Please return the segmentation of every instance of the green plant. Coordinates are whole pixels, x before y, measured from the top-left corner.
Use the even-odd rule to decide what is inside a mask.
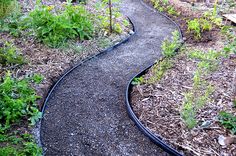
[[[4,147],[0,147],[0,156],[9,156],[7,155],[22,156],[28,155],[37,156],[41,156],[42,154],[42,149],[39,147],[37,145],[34,141],[32,135],[26,133],[21,136],[16,134],[5,135],[1,135],[0,133],[0,142],[6,145]]]
[[[212,23],[205,19],[201,18],[200,18],[199,22],[200,20],[201,29],[202,33],[204,31],[208,31],[212,30],[212,26],[213,28]]]
[[[105,33],[106,34],[110,33],[110,34],[114,32],[119,34],[123,32],[124,31],[121,25],[122,24],[127,27],[129,24],[129,22],[125,19],[124,19],[119,22],[118,23],[117,19],[121,19],[122,13],[121,15],[120,11],[118,7],[116,7],[119,3],[121,1],[117,0],[103,0],[102,3],[98,3],[96,7],[97,10],[104,10],[102,14],[97,15],[97,18],[100,20],[98,21],[97,22],[99,26],[99,29],[102,29]],[[112,6],[111,4],[112,2]],[[108,4],[108,8],[107,6]]]
[[[185,121],[184,122],[187,126],[187,127],[191,129],[195,127],[197,123],[196,118],[195,120],[196,112],[194,107],[193,98],[194,98],[193,95],[194,94],[188,93],[186,95],[185,93],[185,98],[184,102],[183,107],[180,114],[181,114],[181,118]]]
[[[57,11],[57,13],[53,13],[52,11],[52,7],[50,7],[39,4],[36,7],[33,11],[29,13],[29,17],[25,18],[24,23],[26,24],[26,28],[27,28],[31,29],[38,39],[44,43],[52,47],[57,47],[61,45],[69,39],[74,39],[78,36],[80,40],[90,39],[93,35],[94,30],[92,20],[92,15],[85,9],[83,5],[77,5],[73,6],[72,4],[68,2],[63,11]]]
[[[7,42],[5,43],[0,43],[0,64],[3,66],[9,65],[20,64],[20,65],[25,63],[23,56],[22,56],[14,46],[14,45]]]
[[[182,118],[187,127],[191,129],[195,127],[197,124],[198,123],[196,117],[197,112],[200,109],[210,100],[209,97],[213,92],[213,87],[210,85],[209,85],[205,87],[205,85],[199,82],[201,81],[200,77],[196,84],[196,80],[194,83],[195,86],[194,86],[193,90],[192,90],[184,95],[184,100],[182,108],[180,112]],[[202,89],[204,91],[200,92],[198,91]]]
[[[167,39],[165,39],[162,43],[161,47],[162,49],[162,53],[165,57],[169,58],[174,56],[176,52],[176,50],[180,45],[181,44],[179,38],[179,33],[178,31],[174,31],[173,33],[172,31],[172,41],[171,41]]]
[[[189,32],[193,32],[195,36],[196,40],[197,39],[201,38],[201,27],[199,22],[198,19],[193,19],[195,20],[191,20],[187,22],[188,30]]]
[[[132,82],[131,83],[132,85],[136,85],[141,84],[144,82],[144,78],[141,76],[142,77],[138,77],[134,78]]]
[[[37,109],[36,100],[40,97],[38,96],[37,96],[34,90],[30,87],[30,83],[32,79],[33,78],[27,78],[21,79],[13,78],[9,72],[8,72],[1,82],[0,83],[0,106],[1,104],[0,113],[0,118],[1,122],[0,127],[1,132],[3,132],[10,127],[11,123],[14,123],[21,120],[24,117],[28,117],[31,124],[34,124],[41,116],[41,112]]]
[[[155,83],[157,81],[161,80],[161,79],[164,75],[167,70],[171,68],[172,68],[173,64],[172,63],[169,59],[164,59],[159,61],[153,66],[152,70],[153,76],[151,77],[146,81],[149,83]]]
[[[175,9],[173,6],[168,6],[167,9],[167,13],[170,15],[178,16],[179,14]]]
[[[0,3],[0,19],[4,18],[5,17],[13,12],[17,6],[17,1],[15,0],[1,0]]]
[[[234,40],[231,40],[233,41],[224,47],[224,51],[227,53],[232,53],[236,54],[236,36]]]
[[[212,50],[207,51],[209,52],[205,52],[197,50],[195,50],[191,51],[189,54],[188,52],[188,57],[194,59],[199,59],[201,61],[218,61],[216,60],[220,58],[219,57],[223,56],[223,54],[219,52]]]
[[[230,130],[233,134],[236,134],[236,116],[230,113],[228,113],[224,111],[223,111],[219,113],[219,120],[222,125],[226,128]]]
[[[219,27],[223,26],[222,25],[222,19],[219,15],[218,17],[217,8],[217,1],[214,5],[214,7],[212,11],[209,11],[205,12],[203,16],[205,16],[203,17],[207,19],[205,20],[207,20]]]
[[[32,78],[33,82],[37,84],[39,84],[43,81],[44,77],[43,76],[38,74],[34,74]]]
[[[179,14],[171,4],[168,0],[151,0],[152,3],[154,8],[161,12],[165,12],[169,14],[170,15],[174,16],[178,16]]]

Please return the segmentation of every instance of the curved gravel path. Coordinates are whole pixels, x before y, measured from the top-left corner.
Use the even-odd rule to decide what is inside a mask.
[[[119,46],[111,51],[107,52],[84,63],[75,69],[60,82],[50,97],[42,120],[41,131],[41,139],[46,155],[159,155],[168,155],[143,135],[129,118],[125,106],[125,91],[128,81],[137,73],[144,69],[160,57],[160,50],[161,43],[165,37],[170,36],[172,32],[176,29],[175,25],[163,16],[147,8],[138,0],[123,0],[122,5],[122,10],[125,15],[129,16],[135,25],[136,34],[130,38],[128,42]]]

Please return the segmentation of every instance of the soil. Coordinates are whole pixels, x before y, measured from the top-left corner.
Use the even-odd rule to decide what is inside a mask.
[[[184,98],[184,94],[193,88],[193,81],[192,81],[194,73],[197,67],[198,60],[192,60],[187,57],[188,52],[194,49],[205,51],[212,49],[219,51],[224,47],[225,40],[223,36],[219,33],[220,29],[216,29],[208,34],[212,36],[212,40],[203,40],[196,42],[191,36],[191,34],[186,33],[186,29],[183,22],[187,17],[189,18],[196,17],[190,14],[192,13],[186,14],[184,11],[180,16],[175,19],[180,25],[185,37],[185,51],[181,51],[173,60],[173,68],[169,69],[161,80],[153,84],[145,84],[133,86],[131,94],[131,102],[134,112],[144,125],[156,135],[161,137],[168,144],[179,151],[184,153],[187,155],[218,155],[231,156],[236,155],[236,144],[232,144],[227,146],[221,146],[218,142],[218,138],[220,135],[227,136],[232,136],[231,132],[225,129],[217,120],[218,113],[221,111],[225,111],[230,112],[236,115],[236,111],[233,107],[234,92],[234,88],[232,84],[234,77],[234,73],[236,66],[236,57],[234,53],[228,58],[220,58],[217,70],[206,77],[204,79],[214,86],[214,91],[210,98],[212,99],[207,102],[205,106],[197,112],[197,119],[199,123],[197,127],[191,130],[187,128],[180,116],[180,112]],[[144,79],[147,79],[153,75],[151,67],[144,76]],[[207,121],[212,122],[208,128],[201,128],[201,124]]]
[[[85,62],[76,68],[61,81],[50,96],[48,100],[42,121],[41,130],[41,139],[44,149],[45,155],[138,155],[168,155],[141,133],[128,116],[125,105],[125,91],[128,80],[137,73],[151,64],[160,57],[160,46],[165,37],[170,37],[172,32],[176,29],[175,25],[170,21],[158,13],[153,11],[142,5],[140,1],[128,0],[124,0],[122,4],[122,11],[134,22],[137,33],[129,39],[129,41],[121,45],[116,48],[97,57]]]

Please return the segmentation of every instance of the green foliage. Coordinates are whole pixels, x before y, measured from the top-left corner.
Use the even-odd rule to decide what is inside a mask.
[[[193,87],[190,91],[185,94],[185,99],[183,103],[182,109],[180,111],[181,116],[184,122],[189,129],[193,128],[197,125],[198,121],[197,122],[196,116],[197,112],[208,102],[209,102],[211,94],[213,93],[214,89],[205,79],[205,78],[209,72],[216,69],[218,62],[219,57],[224,56],[224,54],[223,53],[210,50],[208,52],[204,52],[197,50],[195,50],[188,53],[188,57],[192,59],[196,59],[199,61],[197,65],[197,69],[194,74],[193,79]]]
[[[185,94],[185,99],[180,113],[183,120],[187,127],[191,129],[195,127],[197,124],[198,123],[196,117],[197,112],[200,109],[210,100],[209,97],[212,93],[213,91],[213,87],[210,85],[209,85],[205,87],[203,83],[201,82],[200,75],[198,75],[197,76],[195,72],[195,76],[198,77],[197,80],[194,80],[194,89],[191,91]],[[200,89],[202,89],[202,92],[199,92]],[[199,72],[197,73],[199,74]]]
[[[217,13],[217,4],[215,4],[214,7],[213,11],[209,11],[204,13],[203,17],[197,18],[194,19],[187,22],[188,30],[189,32],[193,32],[195,39],[199,39],[201,38],[201,34],[205,31],[211,31],[214,26],[219,27],[223,26],[222,25],[222,18],[219,17]]]
[[[122,24],[127,27],[129,24],[130,23],[126,20],[125,19],[120,22],[117,21],[117,19],[121,19],[122,14],[120,12],[119,7],[116,6],[119,4],[119,0],[112,0],[112,17],[110,17],[110,14],[108,4],[108,0],[104,0],[100,3],[97,3],[96,8],[99,12],[99,10],[103,10],[103,13],[96,16],[98,20],[97,22],[99,26],[99,29],[102,29],[105,33],[106,34],[110,33],[110,22],[112,22],[111,28],[112,26],[112,31],[118,34],[120,34],[124,31],[122,27]],[[111,19],[112,21],[109,20]]]
[[[198,19],[193,19],[195,20],[191,20],[187,22],[188,30],[189,32],[193,32],[195,36],[196,40],[197,39],[201,38],[201,26]]]
[[[38,39],[47,45],[52,47],[56,47],[60,46],[69,39],[74,39],[78,36],[80,40],[90,39],[93,35],[94,30],[92,20],[92,15],[85,9],[83,5],[77,5],[73,6],[71,3],[67,3],[64,10],[62,11],[60,10],[55,13],[52,12],[53,7],[51,6],[46,6],[39,4],[38,5],[34,10],[30,12],[28,17],[24,20],[25,25],[26,23],[26,28],[27,28],[31,29],[33,34],[35,34]]]
[[[224,47],[224,51],[227,53],[232,53],[236,54],[236,36],[235,39],[230,43]]]
[[[199,19],[201,26],[202,33],[204,31],[208,31],[212,30],[212,26],[213,28],[212,23],[205,19],[201,18],[200,17],[200,21]]]
[[[141,84],[144,82],[144,78],[141,76],[142,77],[138,77],[134,78],[132,82],[131,83],[132,85],[136,85]]]
[[[214,5],[214,9],[212,11],[208,11],[204,13],[204,18],[209,21],[213,24],[219,27],[223,26],[222,25],[222,19],[219,15],[218,17],[217,6],[217,1]]]
[[[12,78],[11,73],[10,75],[9,71],[0,83],[0,106],[1,104],[0,113],[0,118],[1,122],[0,127],[1,132],[3,132],[9,128],[10,128],[11,123],[14,123],[19,121],[24,117],[28,117],[31,122],[31,124],[34,124],[41,116],[41,112],[37,109],[36,100],[40,97],[38,96],[37,96],[35,92],[30,86],[31,78],[26,78],[22,79]]]
[[[15,0],[0,0],[0,19],[1,19],[12,13],[16,9],[17,5],[17,1]]]
[[[152,84],[153,83],[154,83],[162,79],[162,78],[168,69],[172,68],[173,66],[172,62],[168,59],[167,58],[162,60],[161,60],[153,66],[152,71],[153,75],[152,73],[152,77],[149,78],[147,82]]]
[[[21,25],[20,20],[21,14],[14,14],[12,15],[7,17],[2,20],[0,20],[0,32],[8,32],[12,35],[16,37],[18,37],[20,34]]]
[[[228,113],[224,111],[223,111],[219,113],[219,120],[222,125],[226,128],[230,130],[232,133],[232,134],[236,134],[236,116],[230,113]]]
[[[174,16],[178,16],[179,14],[175,9],[173,6],[172,7],[168,0],[151,0],[152,4],[153,4],[154,8],[161,12],[165,12],[169,14],[170,15]]]
[[[23,56],[20,54],[14,46],[14,45],[7,42],[5,43],[0,43],[0,64],[3,66],[9,65],[20,64],[20,65],[25,63]]]
[[[44,77],[43,76],[38,74],[34,74],[32,78],[33,82],[37,84],[39,84],[43,81]]]
[[[6,144],[6,146],[0,148],[0,156],[6,156],[10,155],[15,156],[23,156],[28,155],[37,156],[41,156],[42,154],[42,149],[38,147],[36,143],[34,143],[33,138],[31,135],[26,133],[27,134],[23,134],[22,136],[14,134],[12,135],[13,134],[8,135],[4,135],[0,134],[0,142]]]
[[[162,47],[162,53],[165,57],[169,58],[174,56],[177,48],[179,47],[181,43],[180,42],[179,37],[179,33],[178,31],[174,31],[173,33],[172,31],[172,41],[165,39],[162,44],[161,49]]]
[[[184,121],[184,122],[187,126],[187,127],[191,129],[195,127],[197,123],[196,118],[195,120],[196,112],[194,108],[193,97],[194,99],[193,94],[189,93],[186,94],[185,95],[185,99],[183,107],[181,111],[181,117]]]
[[[221,55],[222,57],[222,53],[212,50],[207,51],[209,52],[204,52],[197,50],[193,50],[195,51],[190,51],[192,52],[188,53],[188,57],[193,59],[197,59],[203,61],[216,61]]]

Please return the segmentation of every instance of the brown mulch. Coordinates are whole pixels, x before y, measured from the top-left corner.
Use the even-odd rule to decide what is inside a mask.
[[[174,66],[172,69],[168,70],[162,80],[154,84],[145,84],[133,87],[131,94],[131,101],[134,111],[145,126],[149,128],[154,133],[161,136],[167,143],[175,147],[178,147],[178,150],[191,151],[186,155],[222,155],[227,153],[229,155],[236,155],[236,146],[235,144],[225,147],[220,146],[217,141],[219,135],[229,136],[230,132],[220,125],[216,120],[219,112],[224,110],[236,114],[235,110],[232,109],[233,105],[232,103],[233,91],[232,84],[233,76],[232,71],[234,71],[236,67],[236,58],[234,57],[227,59],[222,59],[218,70],[207,77],[206,78],[214,88],[214,92],[211,97],[211,101],[207,103],[204,107],[197,112],[197,118],[200,123],[206,121],[212,121],[212,125],[206,129],[199,127],[197,127],[191,130],[186,127],[180,116],[180,112],[183,102],[185,93],[192,89],[193,80],[192,80],[194,72],[196,69],[196,62],[189,59],[188,60],[185,54],[180,54],[173,60]],[[144,77],[150,77],[151,69]]]

